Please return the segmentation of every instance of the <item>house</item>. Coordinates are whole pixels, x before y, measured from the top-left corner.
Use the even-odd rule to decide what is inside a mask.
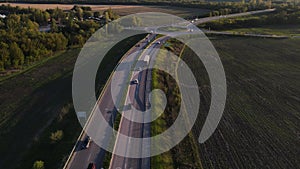
[[[0,18],[4,19],[5,17],[6,19],[6,15],[2,14],[0,14]]]

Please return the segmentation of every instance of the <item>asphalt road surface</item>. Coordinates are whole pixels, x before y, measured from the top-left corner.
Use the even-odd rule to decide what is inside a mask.
[[[207,22],[215,20],[223,19],[224,18],[228,18],[237,17],[249,15],[264,13],[271,12],[275,11],[277,9],[267,9],[265,10],[260,10],[247,12],[232,14],[217,16],[202,18],[197,20],[193,20],[192,23],[196,25]]]
[[[134,121],[143,121],[145,115],[143,112],[142,116],[137,116],[136,113],[140,113],[142,112],[135,112],[132,108],[122,113],[126,113],[126,117],[122,116],[119,129],[119,133],[129,136],[127,139],[117,139],[114,151],[124,152],[122,156],[117,155],[113,155],[110,165],[110,169],[150,169],[150,157],[146,158],[130,158],[126,157],[133,151],[138,151],[141,157],[143,153],[150,154],[150,143],[145,145],[140,144],[138,145],[132,142],[131,141],[130,137],[141,138],[146,137],[150,137],[150,123],[139,123]],[[151,79],[151,70],[143,70],[141,71],[134,71],[132,75],[131,80],[138,79],[139,84],[134,84],[130,85],[128,94],[128,98],[126,100],[125,105],[130,105],[137,110],[144,112],[146,110],[149,100],[147,99],[150,91]],[[167,39],[167,36],[162,38],[158,39],[153,43],[149,47],[138,60],[145,60],[145,56],[150,56],[150,60],[149,64],[153,63],[157,54],[157,50],[156,49],[161,47],[162,43],[158,44],[157,41],[161,41]],[[136,65],[135,70],[139,70],[139,65]]]
[[[88,164],[91,163],[95,163],[97,168],[101,168],[102,163],[104,158],[105,151],[102,149],[92,141],[89,147],[87,148],[82,148],[84,140],[87,136],[86,134],[83,134],[79,140],[76,144],[75,150],[69,162],[66,166],[65,168],[72,169],[83,169],[87,168]],[[111,87],[111,81],[108,81],[108,83],[107,87],[103,93],[102,97],[99,99],[97,103],[104,118],[111,123],[113,118],[116,114],[116,110],[115,105],[112,98]],[[130,56],[128,60],[132,61],[133,64],[139,55],[138,51],[145,47],[147,45],[146,40],[143,39],[139,44],[141,45],[139,46],[135,46],[124,58]],[[125,79],[129,76],[125,73],[119,73],[114,75],[116,78],[125,80],[123,82],[119,82],[126,84],[126,80]],[[150,35],[149,39],[154,38],[155,35]],[[136,55],[132,55],[132,54],[136,52]],[[131,65],[126,64],[129,66]],[[104,133],[99,133],[102,134]]]

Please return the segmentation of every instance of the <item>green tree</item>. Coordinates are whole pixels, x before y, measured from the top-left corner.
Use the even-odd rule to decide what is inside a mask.
[[[89,11],[83,11],[83,18],[88,18],[94,15],[93,14],[93,13]]]
[[[101,14],[99,11],[95,11],[97,12],[94,12],[94,17],[98,18],[99,16],[100,18]]]
[[[81,46],[83,46],[83,45],[85,41],[84,37],[81,35],[75,35],[73,44]]]
[[[20,48],[16,42],[14,42],[10,45],[9,49],[10,55],[11,64],[14,68],[18,68],[24,64],[24,56],[23,52]]]
[[[48,21],[50,18],[50,14],[48,12],[37,9],[34,9],[34,10],[31,15],[31,20],[40,24],[41,25],[46,25]]]
[[[28,20],[26,20],[24,27],[28,29],[27,30],[35,32],[39,31],[38,30],[39,26],[36,22],[32,22],[29,18]]]
[[[35,161],[33,165],[32,169],[45,169],[44,164],[44,162],[39,160],[40,161]]]
[[[56,20],[53,18],[51,21],[51,32],[58,32],[58,27],[56,23]]]
[[[104,14],[105,18],[105,22],[108,23],[112,20],[110,18],[108,12],[105,12]]]
[[[111,8],[108,9],[103,12],[103,14],[105,17],[105,19],[114,20],[119,18],[119,17],[116,13],[115,14]],[[106,16],[107,15],[109,16]]]
[[[81,9],[80,7],[76,9],[76,15],[79,20],[81,20],[83,17],[83,12],[82,7]]]
[[[109,9],[107,11],[108,14],[110,19],[114,19],[114,15],[115,15],[111,8],[109,6]]]
[[[67,38],[61,33],[56,34],[52,35],[54,36],[54,41],[55,47],[51,50],[55,51],[62,50],[66,49],[68,42]]]
[[[249,3],[254,6],[256,6],[256,0],[249,0]]]
[[[4,71],[5,69],[4,70],[4,65],[3,61],[0,60],[0,71]]]
[[[92,8],[88,6],[81,6],[81,10],[82,9],[85,11],[92,11]]]
[[[272,0],[267,0],[266,4],[265,4],[267,8],[270,8],[268,9],[272,8]]]
[[[44,11],[43,13],[43,17],[45,18],[43,18],[45,22],[48,22],[50,19],[50,14],[48,12]]]
[[[63,138],[63,131],[62,130],[58,130],[55,132],[51,133],[50,138],[53,143],[55,143],[59,141]]]
[[[57,6],[57,8],[50,10],[48,10],[50,13],[51,18],[54,18],[56,20],[62,19],[66,17],[66,15],[62,9],[59,9]]]
[[[0,60],[2,63],[2,70],[9,68],[11,64],[9,54],[9,47],[6,43],[2,42],[0,44]]]
[[[256,0],[256,4],[260,4],[259,5],[263,3],[263,0]]]
[[[13,15],[9,15],[6,21],[6,24],[7,28],[10,32],[14,32],[17,31],[21,24],[20,23],[20,16],[15,14],[11,14]]]

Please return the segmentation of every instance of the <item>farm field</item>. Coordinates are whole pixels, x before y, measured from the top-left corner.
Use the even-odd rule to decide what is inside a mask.
[[[300,161],[297,157],[300,151],[300,125],[300,105],[299,90],[300,82],[300,51],[299,47],[300,43],[300,39],[285,39],[281,40],[271,39],[217,36],[210,38],[218,52],[223,63],[227,80],[227,101],[224,113],[220,123],[217,129],[210,139],[198,147],[203,168],[300,168]],[[210,104],[210,87],[207,74],[202,64],[187,47],[183,54],[183,59],[192,69],[198,82],[201,100],[200,112],[196,123],[193,129],[194,138],[197,139],[205,120]]]
[[[54,58],[50,59],[46,62],[6,80],[0,81],[0,113],[1,117],[0,130],[0,153],[7,155],[0,160],[0,168],[31,168],[36,159],[44,161],[47,168],[62,168],[82,129],[78,121],[73,108],[72,99],[72,74],[75,62],[81,49],[78,48],[69,50]],[[139,35],[123,40],[108,52],[103,62],[112,64],[101,65],[98,73],[101,78],[97,80],[98,89],[101,90],[114,67],[122,55],[128,50],[145,35]],[[57,142],[53,142],[50,138],[50,134],[59,130],[63,130],[63,138]],[[123,50],[115,50],[120,47]],[[11,161],[16,161],[12,165]]]
[[[158,12],[167,13],[175,15],[182,17],[197,16],[203,15],[209,13],[209,10],[203,9],[177,7],[155,6],[132,5],[131,5],[79,5],[82,6],[87,6],[91,7],[93,11],[99,11],[103,12],[103,11],[108,9],[109,8],[113,9],[118,15],[122,16],[136,13],[147,12]],[[59,8],[64,10],[68,10],[72,9],[74,5],[72,4],[35,4],[15,3],[0,3],[0,5],[5,4],[5,5],[9,4],[12,6],[18,6],[22,8],[28,8],[28,7],[40,9],[46,10],[44,9],[53,9],[58,7]]]
[[[222,36],[211,36],[210,39],[218,52],[223,63],[227,80],[227,101],[223,117],[217,129],[210,139],[203,144],[197,144],[197,140],[207,115],[210,103],[210,86],[207,73],[203,65],[189,48],[185,47],[181,56],[193,71],[198,82],[201,99],[200,111],[195,125],[191,133],[182,142],[166,153],[151,158],[151,166],[165,168],[260,168],[291,168],[300,166],[300,161],[295,159],[300,150],[299,140],[300,138],[299,127],[300,117],[299,106],[300,100],[298,96],[300,94],[299,85],[300,65],[299,50],[300,39],[273,39],[253,38]],[[152,133],[163,132],[164,128],[168,128],[176,118],[176,113],[180,104],[176,102],[174,94],[175,90],[171,78],[158,71],[154,71],[153,76],[153,86],[162,89],[166,93],[171,93],[168,97],[169,102],[163,116],[157,119],[152,125]],[[169,40],[167,44],[168,48],[179,56],[182,46],[176,41]],[[201,164],[193,163],[194,160]]]
[[[269,25],[257,27],[245,28],[229,29],[224,31],[233,32],[243,33],[260,34],[279,35],[296,36],[300,36],[300,26],[299,24],[296,24],[292,25]]]
[[[77,48],[66,52],[50,60],[43,64],[9,79],[2,81],[0,85],[0,90],[1,94],[0,99],[0,112],[1,116],[0,133],[1,140],[0,141],[1,153],[6,155],[0,160],[0,168],[14,168],[20,161],[25,152],[36,142],[44,131],[60,113],[63,106],[67,103],[71,101],[71,78],[73,65],[76,59],[74,56],[80,51]],[[79,129],[79,125],[73,124],[75,131]],[[69,143],[66,148],[72,147],[72,143]],[[75,141],[76,137],[72,136],[71,140]],[[12,165],[11,161],[15,161],[14,165]],[[64,135],[68,135],[67,130]]]

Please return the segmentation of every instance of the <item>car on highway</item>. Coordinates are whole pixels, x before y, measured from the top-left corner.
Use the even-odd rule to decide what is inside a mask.
[[[140,44],[136,44],[138,45],[135,45],[135,47],[140,47]]]
[[[158,41],[155,43],[159,44],[162,42]]]
[[[131,84],[139,84],[139,83],[138,79],[135,79],[131,81]]]
[[[83,142],[82,147],[84,149],[90,148],[89,147],[91,142],[91,138],[88,136],[87,135]]]
[[[93,163],[91,163],[89,164],[87,169],[96,169],[96,165]]]

